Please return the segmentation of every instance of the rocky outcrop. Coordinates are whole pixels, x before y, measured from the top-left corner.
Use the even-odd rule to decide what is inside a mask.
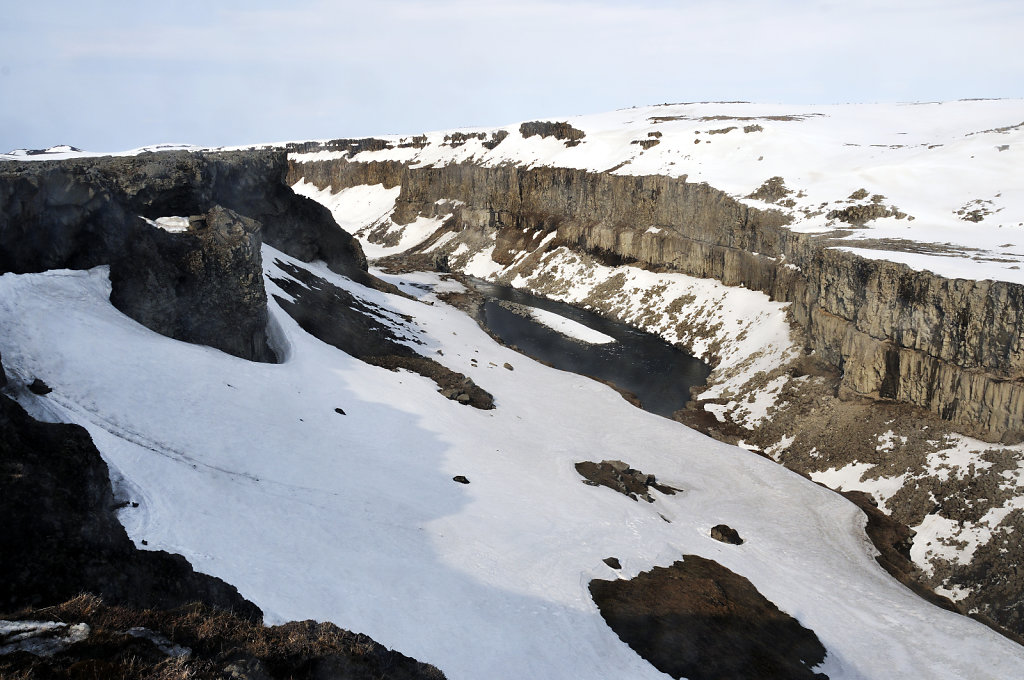
[[[111,302],[121,311],[154,331],[179,340],[212,346],[239,357],[255,361],[273,362],[276,358],[267,344],[267,299],[262,278],[260,224],[216,205],[204,215],[192,217],[187,231],[176,233],[143,222],[134,228],[122,251],[117,253],[110,266]]]
[[[0,394],[0,513],[5,519],[5,529],[0,534],[0,609],[7,611],[56,604],[87,590],[115,602],[141,607],[174,607],[198,600],[258,620],[263,615],[256,606],[242,598],[234,587],[216,578],[195,572],[184,557],[160,551],[137,551],[115,514],[115,503],[107,467],[86,431],[79,426],[36,422],[14,401]]]
[[[439,670],[381,646],[366,636],[345,631],[329,623],[293,622],[269,628],[262,624],[262,612],[223,580],[196,572],[182,555],[136,549],[118,520],[108,470],[86,431],[79,426],[36,422],[14,401],[0,394],[0,509],[6,525],[0,539],[0,619],[40,620],[50,643],[64,621],[76,634],[64,645],[50,645],[49,653],[18,651],[18,646],[0,644],[0,677],[143,678],[166,677],[213,678],[233,677],[360,678],[444,679]]]
[[[327,209],[307,198],[298,196],[284,183],[287,165],[283,150],[212,153],[169,152],[48,162],[0,163],[0,272],[26,273],[59,268],[81,269],[110,264],[113,302],[118,308],[155,331],[182,340],[209,345],[250,360],[274,361],[266,339],[267,312],[260,253],[261,240],[301,260],[322,260],[335,271],[361,283],[381,288],[388,288],[366,272],[366,261],[358,242],[337,226]],[[184,233],[166,232],[146,221],[170,217],[198,216]]]
[[[270,276],[273,283],[282,289],[290,299],[274,294],[276,303],[311,335],[365,362],[391,370],[405,369],[431,379],[437,384],[441,395],[459,403],[486,410],[494,408],[494,396],[474,383],[472,379],[418,353],[413,348],[424,344],[412,318],[383,308],[356,296],[303,268],[276,260],[274,266],[288,276]]]
[[[564,244],[593,254],[612,264],[627,263],[708,278],[765,292],[775,300],[791,303],[793,324],[801,331],[807,348],[841,371],[843,397],[901,401],[920,406],[953,423],[963,432],[992,441],[1015,442],[1024,438],[1024,325],[1024,287],[1012,283],[948,279],[892,262],[870,259],[832,248],[829,239],[789,231],[782,213],[752,209],[711,186],[660,176],[622,176],[560,168],[485,167],[468,164],[412,168],[397,162],[355,163],[344,160],[291,163],[289,182],[303,178],[322,188],[377,184],[402,187],[393,217],[397,224],[408,223],[442,199],[462,201],[451,223],[463,241],[486,235],[496,236],[495,261],[508,265],[518,253],[537,247],[543,233],[556,233],[548,248]]]
[[[824,661],[826,651],[815,634],[761,595],[750,581],[715,562],[695,555],[687,555],[668,567],[656,567],[629,580],[592,580],[589,587],[593,598],[605,620],[622,640],[659,670],[675,678],[698,680],[728,678],[793,679],[822,680],[827,677],[811,669]]]
[[[519,129],[521,136],[525,139],[533,136],[550,137],[564,141],[567,147],[578,145],[585,136],[585,132],[574,127],[567,122],[532,121],[522,123]]]
[[[326,622],[300,621],[270,627],[198,603],[169,610],[141,610],[109,604],[94,596],[83,595],[50,608],[16,614],[16,621],[0,621],[0,629],[19,630],[19,636],[36,634],[18,641],[36,650],[32,653],[8,651],[0,631],[0,678],[116,678],[120,680],[188,679],[199,680],[268,680],[272,678],[368,680],[444,680],[444,674],[436,668],[386,648],[364,635],[353,633]]]
[[[604,486],[624,495],[635,501],[641,498],[652,504],[655,499],[649,492],[653,489],[665,495],[673,495],[680,490],[664,484],[658,483],[655,475],[644,473],[630,467],[627,463],[617,460],[605,460],[598,463],[587,461],[575,463],[575,469],[584,479],[584,483],[593,486]]]
[[[149,218],[203,214],[217,204],[262,224],[263,241],[301,260],[321,259],[335,271],[363,283],[371,283],[359,243],[336,225],[328,210],[308,198],[298,196],[285,183],[287,162],[284,150],[205,153],[175,152],[146,153],[125,157],[107,157],[37,162],[12,162],[0,164],[0,243],[0,271],[26,272],[60,268],[86,268],[110,262],[134,230],[140,215]]]

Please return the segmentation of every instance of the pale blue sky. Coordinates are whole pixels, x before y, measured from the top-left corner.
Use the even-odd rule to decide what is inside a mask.
[[[165,4],[124,0],[84,2],[0,0],[0,151],[67,143],[91,150],[120,150],[163,141],[215,145],[424,131],[452,127],[497,125],[534,118],[599,112],[629,106],[679,101],[732,100],[799,103],[942,100],[975,97],[1024,97],[1024,4],[1018,0],[891,0],[646,0],[637,2],[550,0],[337,1],[183,0]]]

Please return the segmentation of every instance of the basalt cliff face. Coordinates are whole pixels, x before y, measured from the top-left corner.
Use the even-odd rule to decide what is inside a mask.
[[[362,185],[401,186],[392,221],[407,224],[419,215],[437,215],[439,203],[453,205],[449,229],[460,233],[460,241],[495,234],[494,261],[508,265],[518,253],[533,252],[549,232],[548,248],[566,245],[613,263],[633,263],[660,271],[677,272],[761,291],[778,301],[791,303],[791,318],[806,347],[842,373],[842,397],[890,400],[919,406],[954,424],[959,430],[989,441],[1018,442],[1024,437],[1024,358],[1021,329],[1024,287],[1008,282],[949,279],[897,263],[871,259],[831,247],[830,239],[788,231],[782,213],[748,207],[710,186],[662,176],[625,176],[566,168],[453,165],[414,168],[399,162],[355,162],[339,159],[291,163],[289,182],[302,180],[335,191]]]
[[[30,163],[5,163],[0,169],[0,199],[6,209],[0,217],[0,236],[6,248],[0,256],[0,271],[24,272],[58,268],[84,268],[107,263],[120,251],[139,218],[199,215],[218,204],[262,224],[262,240],[301,260],[321,259],[338,272],[366,282],[365,259],[356,240],[336,227],[328,212],[315,203],[294,194],[283,182],[286,172],[286,157],[283,151],[243,151],[212,153],[167,152],[124,157],[104,157]]]
[[[209,153],[151,153],[128,157],[107,157],[33,163],[5,163],[0,169],[0,272],[27,273],[63,268],[81,269],[110,264],[113,303],[125,313],[154,330],[178,339],[206,344],[247,359],[272,362],[275,357],[266,340],[267,314],[259,245],[266,242],[301,260],[324,260],[332,269],[362,283],[372,283],[359,243],[337,226],[325,208],[292,192],[284,183],[287,159],[282,151]],[[163,217],[195,218],[177,234],[151,223]]]

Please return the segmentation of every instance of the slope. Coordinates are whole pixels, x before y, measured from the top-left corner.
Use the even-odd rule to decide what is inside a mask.
[[[374,305],[411,316],[425,349],[450,368],[466,374],[495,396],[495,410],[474,409],[443,398],[428,379],[364,364],[307,335],[271,301],[273,347],[284,362],[262,365],[154,334],[111,307],[106,269],[0,276],[0,346],[12,384],[40,375],[54,390],[47,397],[22,396],[35,416],[80,423],[90,431],[123,495],[140,503],[120,515],[135,543],[182,553],[200,570],[223,578],[263,609],[269,622],[315,617],[358,631],[441,668],[448,677],[662,678],[607,628],[586,590],[590,579],[616,577],[602,559],[617,556],[627,577],[691,553],[715,560],[749,579],[766,597],[816,633],[829,652],[821,670],[833,678],[943,677],[1011,678],[1024,660],[1024,651],[975,622],[932,607],[892,580],[874,563],[860,513],[847,501],[762,458],[632,407],[604,385],[539,365],[493,342],[471,319],[436,298],[456,284],[423,273],[405,281],[418,300],[378,292],[264,246],[267,293],[288,297],[271,279],[289,276],[274,260],[304,268]],[[641,504],[603,488],[583,485],[573,466],[577,461],[622,459],[683,492]],[[736,547],[711,540],[708,530],[721,522],[737,528],[747,541]]]

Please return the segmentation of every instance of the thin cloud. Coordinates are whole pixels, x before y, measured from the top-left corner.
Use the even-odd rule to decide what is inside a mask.
[[[188,2],[158,5],[123,2],[20,4],[10,10],[0,33],[0,110],[0,147],[68,143],[113,149],[170,139],[208,144],[415,131],[459,126],[503,124],[524,118],[590,112],[663,101],[727,99],[813,103],[1024,95],[1024,53],[1015,46],[1024,26],[1024,6],[1017,2],[874,1],[795,0],[769,3],[744,0],[644,1],[477,1],[294,2],[286,7],[273,1]]]

